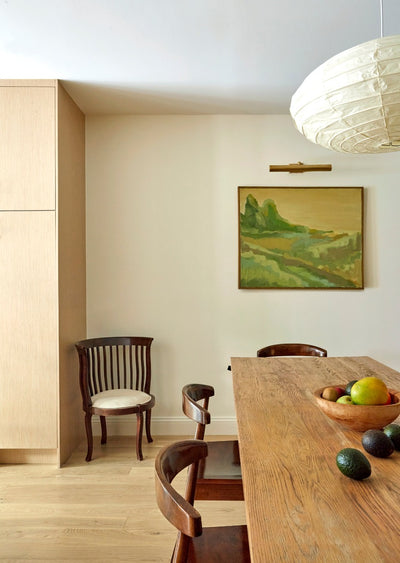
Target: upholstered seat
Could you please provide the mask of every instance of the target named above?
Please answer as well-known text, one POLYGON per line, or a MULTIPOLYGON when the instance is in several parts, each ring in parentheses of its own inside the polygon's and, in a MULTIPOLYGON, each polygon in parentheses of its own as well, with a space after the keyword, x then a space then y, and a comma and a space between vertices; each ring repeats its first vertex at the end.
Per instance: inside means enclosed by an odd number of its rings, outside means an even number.
POLYGON ((91 396, 92 407, 97 408, 114 409, 130 407, 134 407, 140 404, 145 404, 152 400, 151 395, 140 391, 128 389, 114 389, 101 392, 91 396))

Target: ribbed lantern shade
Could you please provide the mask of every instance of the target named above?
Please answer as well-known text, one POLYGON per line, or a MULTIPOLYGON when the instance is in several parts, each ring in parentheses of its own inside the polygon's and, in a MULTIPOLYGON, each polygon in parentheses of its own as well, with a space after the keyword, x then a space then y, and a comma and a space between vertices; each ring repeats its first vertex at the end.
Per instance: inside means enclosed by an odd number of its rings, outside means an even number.
POLYGON ((330 149, 347 153, 379 153, 400 150, 400 35, 376 39, 351 48, 333 57, 317 68, 305 80, 292 97, 290 112, 299 131, 309 140, 330 149))

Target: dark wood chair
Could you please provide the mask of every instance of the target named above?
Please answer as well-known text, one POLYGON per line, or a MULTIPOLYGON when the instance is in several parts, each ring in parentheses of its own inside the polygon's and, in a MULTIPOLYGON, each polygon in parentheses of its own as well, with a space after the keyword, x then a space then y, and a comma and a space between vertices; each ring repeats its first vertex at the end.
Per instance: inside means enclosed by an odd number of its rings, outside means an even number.
POLYGON ((171 560, 174 563, 250 563, 250 557, 247 530, 246 525, 238 526, 211 527, 203 528, 200 514, 193 506, 194 491, 196 486, 196 476, 188 472, 188 478, 185 497, 181 496, 173 487, 171 483, 176 475, 182 470, 189 466, 200 463, 207 455, 208 444, 201 440, 188 440, 174 443, 164 448, 158 453, 155 463, 155 482, 157 503, 162 513, 178 530, 178 534, 171 560))
MULTIPOLYGON (((195 500, 244 500, 238 441, 233 439, 232 441, 222 441, 208 442, 208 456, 192 466, 189 471, 197 473, 197 483, 195 491, 195 500)), ((198 440, 204 439, 206 425, 211 423, 211 416, 208 410, 209 398, 214 395, 214 388, 208 385, 200 384, 190 384, 183 387, 182 392, 182 406, 184 414, 197 423, 194 437, 198 440)))
POLYGON ((155 403, 155 397, 150 393, 151 379, 151 362, 150 349, 153 338, 147 337, 105 337, 83 340, 75 344, 79 357, 79 373, 88 447, 86 461, 90 461, 92 457, 93 445, 92 425, 91 423, 92 415, 99 415, 101 424, 101 444, 105 444, 107 439, 106 416, 136 414, 137 418, 136 447, 137 459, 142 461, 143 412, 146 418, 145 425, 148 442, 152 442, 150 427, 151 423, 151 410, 155 403))
POLYGON ((284 343, 278 344, 270 345, 266 347, 262 348, 257 351, 257 357, 287 356, 312 356, 327 357, 327 351, 324 349, 314 345, 305 344, 297 343, 284 343))

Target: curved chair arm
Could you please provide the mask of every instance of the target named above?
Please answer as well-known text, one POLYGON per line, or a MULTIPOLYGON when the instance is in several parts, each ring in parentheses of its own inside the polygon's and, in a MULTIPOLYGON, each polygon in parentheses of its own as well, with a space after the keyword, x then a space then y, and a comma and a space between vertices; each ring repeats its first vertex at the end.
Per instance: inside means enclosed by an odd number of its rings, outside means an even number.
POLYGON ((314 356, 325 357, 328 355, 326 350, 317 346, 308 344, 296 343, 283 343, 281 344, 275 344, 262 348, 257 351, 257 357, 287 356, 314 356))
MULTIPOLYGON (((171 483, 175 476, 185 468, 193 464, 197 463, 202 459, 207 456, 208 450, 206 442, 198 440, 187 440, 174 443, 167 446, 162 449, 157 456, 155 463, 156 487, 156 496, 158 505, 161 511, 168 520, 179 530, 187 536, 196 537, 202 535, 202 526, 201 517, 198 511, 182 496, 172 487, 171 483)), ((196 477, 194 474, 191 485, 194 489, 196 485, 196 477)))
POLYGON ((182 409, 185 415, 197 423, 205 426, 211 422, 211 416, 208 410, 208 404, 209 398, 215 394, 214 387, 203 384, 188 384, 183 387, 182 392, 182 409), (203 406, 197 403, 202 400, 204 400, 203 406))

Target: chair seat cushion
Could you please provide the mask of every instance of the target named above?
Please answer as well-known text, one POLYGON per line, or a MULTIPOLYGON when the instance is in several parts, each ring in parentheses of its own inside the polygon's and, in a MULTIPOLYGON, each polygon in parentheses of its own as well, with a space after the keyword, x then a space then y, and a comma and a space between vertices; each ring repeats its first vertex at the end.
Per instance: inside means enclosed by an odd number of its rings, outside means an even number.
POLYGON ((126 408, 148 403, 153 398, 148 394, 141 391, 127 389, 115 389, 101 392, 96 394, 91 397, 92 403, 92 407, 110 409, 126 408))

